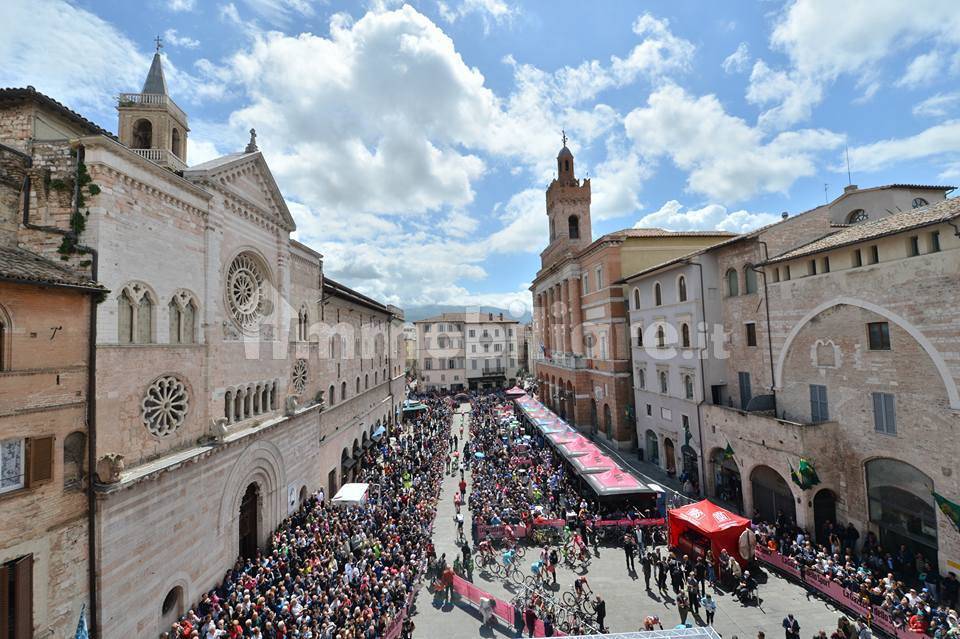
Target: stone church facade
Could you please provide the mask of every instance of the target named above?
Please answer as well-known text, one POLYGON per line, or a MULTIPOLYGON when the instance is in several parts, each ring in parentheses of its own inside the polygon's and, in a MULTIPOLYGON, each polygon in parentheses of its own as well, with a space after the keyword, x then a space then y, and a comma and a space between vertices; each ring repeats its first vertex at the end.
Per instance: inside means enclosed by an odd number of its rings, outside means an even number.
POLYGON ((31 222, 21 235, 22 244, 95 279, 109 292, 96 309, 96 377, 94 459, 96 581, 93 599, 97 637, 150 637, 158 634, 220 580, 239 556, 265 544, 273 529, 309 495, 322 487, 328 496, 350 478, 360 451, 394 422, 404 397, 402 311, 369 298, 324 276, 322 255, 290 238, 296 226, 253 135, 245 150, 186 169, 187 118, 167 93, 158 56, 141 93, 120 96, 119 140, 45 96, 28 90, 0 95, 0 142, 32 157, 18 217, 31 222))

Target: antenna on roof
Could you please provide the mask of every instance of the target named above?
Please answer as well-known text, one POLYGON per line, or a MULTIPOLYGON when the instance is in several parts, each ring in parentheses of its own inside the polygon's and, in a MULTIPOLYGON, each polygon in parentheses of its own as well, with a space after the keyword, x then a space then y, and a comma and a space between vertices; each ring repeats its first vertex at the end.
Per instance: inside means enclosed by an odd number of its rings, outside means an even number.
POLYGON ((829 204, 828 193, 829 184, 825 183, 824 184, 825 204, 829 204))
POLYGON ((848 185, 852 185, 852 180, 851 176, 850 163, 848 147, 845 143, 845 150, 846 162, 848 177, 848 185))

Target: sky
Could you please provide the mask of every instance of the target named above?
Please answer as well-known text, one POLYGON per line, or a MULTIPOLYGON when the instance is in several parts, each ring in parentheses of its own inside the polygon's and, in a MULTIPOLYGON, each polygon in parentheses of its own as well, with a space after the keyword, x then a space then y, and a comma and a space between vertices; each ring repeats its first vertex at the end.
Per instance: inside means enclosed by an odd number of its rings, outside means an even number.
POLYGON ((591 177, 593 236, 628 227, 745 231, 835 198, 847 183, 847 156, 854 183, 863 187, 889 183, 958 184, 960 177, 960 14, 951 0, 651 1, 376 0, 348 2, 309 0, 6 0, 0 3, 0 86, 32 86, 116 132, 115 95, 140 90, 159 34, 170 95, 189 115, 188 163, 194 164, 244 148, 250 128, 257 128, 257 140, 298 224, 296 237, 324 254, 325 273, 373 297, 403 306, 442 304, 524 308, 547 238, 545 195, 565 130, 580 177, 591 177))

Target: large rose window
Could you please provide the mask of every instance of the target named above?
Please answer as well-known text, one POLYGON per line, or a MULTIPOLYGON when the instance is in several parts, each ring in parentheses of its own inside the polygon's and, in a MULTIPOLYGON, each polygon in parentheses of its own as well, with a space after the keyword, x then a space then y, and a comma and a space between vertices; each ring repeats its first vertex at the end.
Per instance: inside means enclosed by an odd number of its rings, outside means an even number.
POLYGON ((259 324, 264 314, 267 304, 264 272, 258 260, 250 254, 242 253, 235 258, 228 269, 226 285, 226 294, 230 312, 237 323, 246 331, 254 330, 259 324))
POLYGON ((157 379, 147 390, 141 405, 143 422, 150 433, 161 437, 172 434, 181 426, 185 419, 189 406, 188 392, 184 384, 174 376, 164 376, 157 379))

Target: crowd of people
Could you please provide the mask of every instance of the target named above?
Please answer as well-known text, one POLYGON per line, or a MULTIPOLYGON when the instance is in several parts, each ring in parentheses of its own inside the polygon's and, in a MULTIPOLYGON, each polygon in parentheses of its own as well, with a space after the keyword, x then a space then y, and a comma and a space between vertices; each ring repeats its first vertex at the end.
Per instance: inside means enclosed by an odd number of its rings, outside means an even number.
MULTIPOLYGON (((861 544, 859 531, 850 523, 846 527, 829 521, 820 532, 820 543, 810 534, 783 517, 779 517, 776 523, 755 523, 758 543, 796 561, 801 572, 815 571, 857 596, 862 604, 877 607, 885 612, 896 628, 905 628, 940 639, 960 637, 960 619, 957 612, 960 582, 952 571, 944 578, 923 554, 911 552, 905 544, 895 550, 884 548, 872 532, 867 532, 861 544)), ((841 625, 834 634, 834 639, 851 639, 854 634, 863 634, 849 624, 841 625)))
MULTIPOLYGON (((444 472, 444 455, 449 435, 452 407, 443 399, 425 399, 429 409, 412 423, 398 427, 363 454, 355 480, 379 486, 379 493, 362 506, 332 507, 322 490, 307 499, 297 512, 283 521, 271 537, 269 544, 254 557, 238 559, 219 586, 204 594, 198 604, 178 621, 167 634, 168 639, 195 638, 204 639, 372 639, 382 637, 410 600, 425 569, 438 495, 444 472)), ((403 634, 410 635, 409 622, 403 634)))

